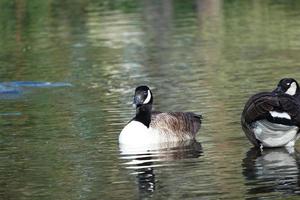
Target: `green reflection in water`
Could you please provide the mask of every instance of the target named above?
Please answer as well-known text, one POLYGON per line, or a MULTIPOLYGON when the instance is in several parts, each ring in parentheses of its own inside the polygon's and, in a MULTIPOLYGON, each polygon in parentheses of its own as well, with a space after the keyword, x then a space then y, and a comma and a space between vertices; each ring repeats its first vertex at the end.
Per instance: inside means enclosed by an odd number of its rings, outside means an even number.
MULTIPOLYGON (((255 194, 248 192, 257 186, 243 176, 242 161, 251 146, 243 134, 239 123, 241 110, 247 98, 255 92, 272 89, 280 78, 290 76, 300 80, 299 61, 299 37, 300 31, 299 8, 300 4, 296 1, 213 1, 209 0, 179 1, 166 0, 160 1, 54 1, 33 1, 17 0, 15 1, 0 1, 0 73, 1 81, 36 81, 69 82, 73 84, 73 88, 54 88, 24 89, 22 95, 9 99, 0 99, 1 113, 22 113, 18 115, 0 115, 0 159, 1 197, 5 199, 108 199, 145 197, 138 190, 136 176, 127 174, 132 172, 124 168, 119 157, 117 138, 120 130, 134 113, 131 104, 133 89, 139 84, 149 84, 153 89, 156 109, 164 111, 181 110, 200 112, 204 115, 204 123, 197 140, 202 143, 204 154, 197 159, 183 159, 166 161, 165 167, 155 169, 157 184, 152 197, 157 199, 166 198, 177 199, 203 197, 208 199, 225 198, 236 199, 256 197, 268 197, 299 192, 298 187, 278 192, 270 190, 255 194)), ((272 188, 276 183, 261 182, 272 188)), ((293 168, 293 173, 298 177, 298 168, 293 168)))

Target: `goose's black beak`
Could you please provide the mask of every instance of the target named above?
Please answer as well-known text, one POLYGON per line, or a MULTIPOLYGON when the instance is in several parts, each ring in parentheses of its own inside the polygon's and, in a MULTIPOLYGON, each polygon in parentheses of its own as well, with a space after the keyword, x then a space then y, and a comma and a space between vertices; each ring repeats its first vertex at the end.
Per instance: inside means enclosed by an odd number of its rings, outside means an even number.
POLYGON ((138 107, 143 104, 143 101, 141 95, 135 95, 134 97, 133 104, 136 106, 134 107, 138 107))
POLYGON ((278 95, 284 94, 285 91, 284 90, 282 87, 283 86, 278 86, 274 91, 275 94, 278 95))

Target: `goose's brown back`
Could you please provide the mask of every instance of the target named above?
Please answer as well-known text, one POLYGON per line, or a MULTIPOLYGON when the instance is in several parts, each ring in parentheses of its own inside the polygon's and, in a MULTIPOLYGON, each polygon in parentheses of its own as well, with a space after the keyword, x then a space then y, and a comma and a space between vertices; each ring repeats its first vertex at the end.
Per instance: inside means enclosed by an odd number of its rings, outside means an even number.
POLYGON ((202 116, 191 112, 152 112, 151 119, 150 127, 160 131, 161 133, 166 134, 166 135, 171 137, 175 136, 181 139, 181 140, 185 140, 187 138, 191 138, 189 139, 195 138, 196 134, 200 128, 201 126, 201 120, 202 116))
POLYGON ((262 92, 264 93, 259 93, 251 97, 246 104, 244 108, 244 110, 242 114, 242 122, 250 123, 258 120, 266 118, 270 111, 286 112, 287 113, 292 117, 292 122, 296 125, 300 126, 300 104, 299 100, 298 100, 292 96, 288 95, 283 95, 277 96, 267 92, 262 92))

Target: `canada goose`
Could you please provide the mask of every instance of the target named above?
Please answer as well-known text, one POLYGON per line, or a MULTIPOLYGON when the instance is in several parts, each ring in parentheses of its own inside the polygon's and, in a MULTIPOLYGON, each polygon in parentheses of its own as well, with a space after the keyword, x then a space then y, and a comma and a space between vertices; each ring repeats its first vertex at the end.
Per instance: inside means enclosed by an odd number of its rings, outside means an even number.
POLYGON ((201 115, 198 115, 191 112, 152 112, 153 95, 150 89, 146 86, 140 86, 135 89, 134 99, 134 103, 136 107, 136 114, 134 118, 124 127, 119 136, 119 142, 122 144, 146 144, 168 142, 176 142, 193 139, 195 138, 196 134, 200 128, 201 122, 201 115))
POLYGON ((298 137, 300 122, 300 110, 299 87, 297 81, 291 78, 283 78, 278 84, 276 89, 271 92, 264 92, 253 95, 246 104, 242 113, 241 120, 242 126, 245 133, 248 138, 255 146, 261 147, 293 147, 298 137))

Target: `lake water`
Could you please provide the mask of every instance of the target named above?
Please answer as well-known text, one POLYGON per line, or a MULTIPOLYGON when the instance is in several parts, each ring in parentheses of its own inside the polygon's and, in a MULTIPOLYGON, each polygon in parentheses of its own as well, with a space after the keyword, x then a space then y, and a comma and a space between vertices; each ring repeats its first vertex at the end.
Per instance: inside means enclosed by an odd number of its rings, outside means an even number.
POLYGON ((280 78, 293 77, 300 82, 300 2, 273 0, 237 1, 200 0, 190 1, 168 0, 134 0, 99 1, 89 0, 68 1, 50 0, 46 1, 0 0, 0 9, 0 129, 0 199, 38 200, 43 199, 210 199, 272 199, 277 198, 300 199, 300 154, 288 152, 284 149, 272 149, 261 152, 254 149, 243 133, 240 124, 240 115, 247 98, 256 92, 273 90, 280 78), (203 114, 203 124, 195 142, 165 149, 149 151, 138 155, 121 154, 118 145, 118 136, 123 126, 131 119, 135 112, 131 104, 134 88, 141 84, 147 84, 153 89, 155 110, 166 111, 190 111, 203 114))

